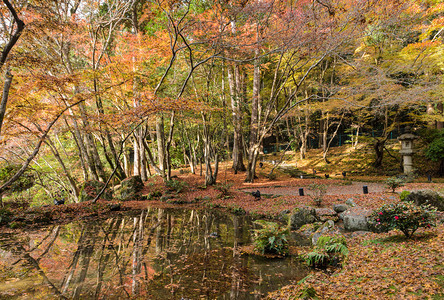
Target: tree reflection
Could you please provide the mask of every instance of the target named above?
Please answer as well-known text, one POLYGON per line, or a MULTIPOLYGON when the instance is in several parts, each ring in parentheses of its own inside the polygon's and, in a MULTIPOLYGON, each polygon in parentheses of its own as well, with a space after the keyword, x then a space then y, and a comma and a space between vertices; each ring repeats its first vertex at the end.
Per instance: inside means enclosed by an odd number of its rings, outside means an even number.
MULTIPOLYGON (((204 298, 240 299, 256 289, 258 294, 278 287, 271 285, 267 286, 258 284, 258 274, 272 274, 273 270, 263 262, 239 254, 239 246, 250 243, 251 220, 245 217, 219 214, 213 211, 187 210, 170 210, 149 208, 136 214, 121 216, 97 222, 84 222, 58 226, 32 233, 29 237, 19 236, 2 240, 0 259, 9 271, 9 277, 0 279, 5 282, 15 278, 16 282, 26 282, 27 287, 16 292, 13 296, 28 295, 37 296, 36 289, 40 294, 72 299, 104 299, 147 298, 151 299, 204 298)), ((285 267, 289 260, 277 262, 276 267, 285 267)), ((296 273, 292 277, 303 276, 305 271, 296 273)), ((299 269, 293 265, 292 269, 299 269)))

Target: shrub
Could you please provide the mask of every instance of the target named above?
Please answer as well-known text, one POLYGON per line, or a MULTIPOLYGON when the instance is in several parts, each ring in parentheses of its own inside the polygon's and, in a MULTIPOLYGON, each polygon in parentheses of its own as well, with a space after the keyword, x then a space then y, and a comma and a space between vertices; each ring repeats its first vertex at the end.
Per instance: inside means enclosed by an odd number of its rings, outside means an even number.
POLYGON ((288 243, 287 238, 289 233, 289 229, 287 227, 283 227, 274 222, 270 222, 262 220, 258 220, 253 223, 260 225, 263 228, 254 230, 254 240, 255 250, 261 252, 262 254, 269 253, 271 254, 286 255, 288 254, 288 243))
POLYGON ((166 188, 167 188, 176 192, 179 193, 184 190, 187 186, 187 184, 178 180, 172 179, 173 180, 169 180, 165 182, 166 188))
POLYGON ((327 186, 323 184, 311 183, 308 187, 309 190, 313 191, 313 195, 310 195, 310 196, 313 200, 316 206, 320 206, 322 205, 323 197, 326 194, 327 190, 327 186))
POLYGON ((148 200, 152 200, 158 198, 160 198, 162 196, 162 192, 158 191, 154 191, 152 192, 151 192, 146 195, 146 199, 148 200))
POLYGON ((400 199, 401 201, 405 201, 407 196, 410 195, 411 192, 409 191, 402 191, 400 194, 400 199))
POLYGON ((314 249, 310 252, 302 256, 302 257, 309 266, 315 268, 324 268, 330 265, 336 266, 347 256, 349 252, 347 247, 345 238, 341 235, 324 235, 319 238, 314 249))
POLYGON ((437 162, 444 159, 444 133, 443 131, 442 135, 434 139, 429 145, 426 151, 425 156, 429 159, 437 162))
POLYGON ((11 219, 13 215, 12 211, 8 208, 0 208, 0 225, 5 224, 7 224, 11 219))
POLYGON ((398 229, 409 239, 419 227, 429 228, 432 226, 436 226, 436 218, 435 214, 436 210, 431 208, 429 205, 424 205, 418 206, 411 202, 400 202, 398 203, 385 205, 374 211, 369 217, 369 224, 373 231, 380 232, 387 232, 391 230, 398 229))
POLYGON ((246 213, 246 212, 242 207, 235 205, 234 205, 230 207, 229 208, 233 214, 238 215, 245 215, 246 213))
POLYGON ((266 177, 270 180, 272 181, 276 180, 277 176, 274 172, 270 172, 266 177))
POLYGON ((224 183, 226 184, 221 183, 214 186, 214 188, 220 192, 221 192, 221 197, 228 196, 230 193, 230 188, 231 188, 233 184, 229 183, 224 183))
POLYGON ((404 186, 405 182, 405 180, 401 178, 393 177, 389 177, 391 178, 386 179, 385 184, 393 191, 391 192, 395 192, 396 188, 403 186, 404 186))

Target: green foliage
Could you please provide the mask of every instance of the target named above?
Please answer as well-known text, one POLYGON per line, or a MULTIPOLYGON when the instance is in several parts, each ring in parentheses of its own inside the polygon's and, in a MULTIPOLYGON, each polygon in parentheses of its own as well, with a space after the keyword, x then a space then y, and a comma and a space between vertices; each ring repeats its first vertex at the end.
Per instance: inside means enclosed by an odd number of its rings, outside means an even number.
POLYGON ((162 192, 158 191, 155 191, 151 192, 146 195, 146 199, 148 200, 152 200, 158 198, 162 196, 162 192))
POLYGON ((405 182, 405 180, 401 178, 393 177, 388 177, 390 178, 386 179, 385 184, 393 191, 391 192, 395 192, 396 188, 403 186, 404 186, 405 182))
POLYGON ((308 266, 315 268, 318 267, 322 267, 322 268, 328 265, 329 257, 327 254, 321 251, 321 252, 316 251, 312 251, 304 255, 303 257, 308 266))
POLYGON ((183 154, 180 148, 181 147, 174 147, 170 149, 170 156, 171 164, 172 168, 178 168, 182 165, 186 163, 185 162, 183 158, 183 154))
POLYGON ((406 197, 412 192, 408 191, 402 191, 400 194, 400 199, 401 201, 405 201, 406 197))
POLYGON ((9 226, 11 229, 15 229, 20 227, 20 224, 16 222, 11 222, 9 225, 9 226))
POLYGON ((187 184, 178 180, 172 179, 173 180, 166 181, 165 186, 166 184, 167 189, 169 189, 178 193, 182 192, 187 186, 187 184))
MULTIPOLYGON (((323 235, 325 236, 320 236, 317 242, 316 246, 323 248, 336 244, 341 244, 346 245, 346 240, 344 236, 340 235, 323 235)), ((347 253, 343 255, 347 255, 349 253, 347 253)))
MULTIPOLYGON (((34 184, 35 178, 34 180, 34 175, 29 173, 28 171, 25 171, 19 179, 12 184, 11 185, 9 189, 10 192, 21 192, 26 190, 32 187, 34 184)), ((21 167, 20 165, 8 165, 0 169, 0 183, 3 183, 10 179, 21 167)))
POLYGON ((424 205, 418 206, 411 202, 399 202, 385 205, 374 211, 369 218, 369 224, 373 231, 380 232, 387 232, 391 230, 398 229, 409 239, 419 227, 429 228, 436 225, 436 216, 435 214, 436 210, 431 208, 429 205, 424 205))
POLYGON ((427 149, 425 154, 427 158, 433 161, 437 161, 444 160, 444 135, 442 136, 434 139, 429 145, 427 149))
POLYGON ((276 223, 263 220, 258 220, 253 223, 263 226, 261 227, 263 228, 254 230, 254 240, 255 250, 261 252, 262 254, 269 253, 271 254, 286 255, 288 254, 288 242, 287 238, 289 233, 288 227, 283 227, 276 223))
POLYGON ((341 235, 327 235, 319 237, 314 250, 302 256, 308 266, 315 268, 324 268, 330 265, 335 265, 347 257, 349 252, 346 243, 345 237, 341 235))
POLYGON ((245 215, 246 213, 246 212, 243 208, 236 205, 235 205, 231 207, 230 206, 230 210, 233 214, 238 215, 245 215))
POLYGON ((324 184, 313 183, 308 186, 309 191, 310 190, 313 191, 313 195, 310 195, 310 196, 313 200, 316 206, 321 206, 322 204, 323 198, 327 191, 327 186, 324 184))

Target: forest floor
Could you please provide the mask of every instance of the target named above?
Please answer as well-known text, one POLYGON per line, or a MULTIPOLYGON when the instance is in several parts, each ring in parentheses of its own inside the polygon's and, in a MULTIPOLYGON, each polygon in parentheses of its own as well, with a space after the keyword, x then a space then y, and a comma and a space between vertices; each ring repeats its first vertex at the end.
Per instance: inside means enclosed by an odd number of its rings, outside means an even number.
MULTIPOLYGON (((275 219, 282 211, 305 206, 314 206, 309 185, 314 183, 327 185, 327 192, 322 201, 322 207, 331 209, 334 204, 344 203, 350 197, 359 206, 369 209, 375 209, 385 204, 399 201, 399 191, 408 190, 431 189, 444 194, 444 179, 438 178, 429 183, 425 177, 420 177, 400 188, 393 194, 383 183, 388 176, 380 174, 379 170, 372 171, 366 167, 354 173, 350 166, 358 166, 354 163, 344 164, 343 157, 346 153, 340 155, 333 152, 330 157, 333 163, 327 165, 318 160, 308 158, 304 162, 292 160, 290 154, 284 164, 288 166, 298 164, 298 168, 309 174, 315 167, 321 177, 309 179, 292 177, 281 169, 275 169, 276 176, 271 180, 267 177, 274 165, 270 162, 277 157, 263 158, 264 166, 256 171, 258 176, 254 183, 244 183, 245 173, 234 174, 228 162, 221 163, 219 171, 217 185, 206 187, 204 183, 204 177, 199 174, 191 174, 187 168, 175 170, 173 174, 176 181, 181 182, 181 192, 169 192, 167 198, 151 197, 151 200, 121 202, 121 211, 110 211, 110 204, 118 203, 101 201, 93 205, 87 202, 82 203, 34 208, 32 213, 22 214, 28 226, 38 226, 39 221, 63 223, 82 218, 100 218, 127 211, 144 209, 149 206, 164 207, 216 208, 235 213, 247 213, 255 217, 275 219), (250 193, 257 190, 261 191, 262 196, 259 201, 250 193), (369 193, 363 194, 362 185, 367 185, 369 193), (306 196, 299 196, 299 188, 303 188, 306 196), (340 175, 343 170, 347 171, 347 177, 340 175), (50 221, 44 218, 51 214, 50 221), (329 174, 330 178, 326 179, 324 174, 329 174), (343 163, 338 163, 334 157, 343 163)), ((377 234, 368 232, 348 233, 346 237, 350 253, 342 268, 330 272, 314 271, 301 283, 294 283, 270 295, 270 299, 287 299, 299 296, 302 291, 312 287, 320 299, 348 299, 352 298, 373 299, 423 299, 427 298, 444 299, 444 231, 443 216, 439 215, 438 227, 425 230, 421 229, 410 239, 405 239, 401 232, 394 231, 387 233, 377 234)), ((166 188, 161 177, 153 176, 146 182, 143 194, 149 196, 159 192, 165 195, 166 188)), ((13 231, 16 226, 2 226, 1 231, 13 231)))

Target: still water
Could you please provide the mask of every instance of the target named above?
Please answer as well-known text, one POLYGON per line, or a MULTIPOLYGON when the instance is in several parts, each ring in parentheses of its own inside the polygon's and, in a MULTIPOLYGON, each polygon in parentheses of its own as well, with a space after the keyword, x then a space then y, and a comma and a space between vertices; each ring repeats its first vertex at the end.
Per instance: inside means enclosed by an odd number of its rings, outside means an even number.
POLYGON ((100 221, 85 221, 50 227, 20 234, 0 236, 0 299, 52 299, 56 298, 79 299, 258 299, 286 284, 304 277, 308 273, 295 256, 282 259, 268 259, 239 253, 240 247, 251 244, 251 232, 255 225, 249 217, 225 214, 215 211, 149 208, 139 213, 123 215, 100 221))

